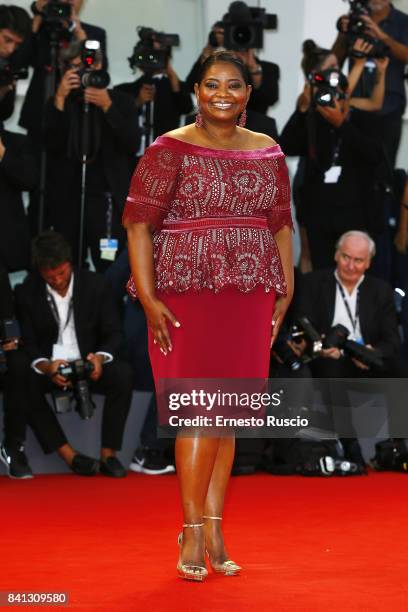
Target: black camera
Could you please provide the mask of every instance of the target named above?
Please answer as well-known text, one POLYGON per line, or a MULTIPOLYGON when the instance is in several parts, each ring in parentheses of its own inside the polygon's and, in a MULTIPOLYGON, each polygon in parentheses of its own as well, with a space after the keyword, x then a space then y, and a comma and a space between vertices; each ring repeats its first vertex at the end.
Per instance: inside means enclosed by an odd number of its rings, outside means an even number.
POLYGON ((5 87, 12 84, 15 81, 22 79, 27 79, 29 75, 28 70, 24 68, 18 69, 14 69, 11 64, 7 63, 0 63, 0 87, 5 87))
POLYGON ((104 69, 96 70, 93 68, 97 60, 97 52, 100 51, 100 42, 95 40, 86 40, 84 43, 81 55, 81 59, 83 66, 77 73, 80 78, 81 88, 84 89, 88 87, 93 87, 99 89, 104 89, 108 87, 110 83, 110 76, 104 69))
POLYGON ((250 7, 244 2, 237 1, 230 4, 228 13, 224 15, 222 22, 219 24, 224 30, 224 47, 227 49, 236 50, 259 49, 263 47, 263 42, 264 30, 276 30, 278 25, 278 19, 276 14, 268 14, 264 8, 250 7))
POLYGON ((345 99, 348 85, 348 81, 345 75, 338 70, 334 69, 322 70, 324 71, 313 72, 308 75, 308 81, 315 89, 313 96, 313 103, 320 106, 326 106, 335 107, 335 101, 345 99))
POLYGON ((306 317, 298 317, 294 325, 292 325, 288 334, 279 335, 273 346, 273 351, 282 362, 293 371, 299 370, 303 364, 308 362, 319 354, 323 346, 321 337, 306 317), (303 339, 307 345, 307 352, 300 356, 296 353, 288 343, 300 344, 303 339))
MULTIPOLYGON (((366 56, 377 59, 385 58, 388 54, 388 48, 383 42, 373 38, 367 32, 367 27, 363 17, 366 16, 371 16, 371 11, 369 7, 369 0, 349 0, 350 6, 350 10, 348 15, 349 21, 348 26, 346 31, 343 30, 341 24, 341 17, 337 22, 337 30, 349 37, 350 41, 350 48, 358 38, 362 39, 374 46, 366 56)), ((357 58, 365 57, 366 55, 358 51, 351 50, 351 56, 357 58)))
POLYGON ((64 27, 66 23, 71 20, 72 12, 72 8, 70 3, 59 1, 61 0, 49 0, 40 13, 42 17, 45 24, 57 28, 64 27))
POLYGON ((7 370, 7 366, 6 353, 3 348, 3 345, 13 340, 20 341, 21 333, 18 321, 12 318, 6 319, 0 320, 0 374, 4 374, 7 370))
POLYGON ((344 326, 339 324, 331 328, 331 329, 324 339, 324 348, 332 348, 334 347, 343 350, 348 357, 356 359, 368 367, 373 367, 382 368, 384 365, 382 355, 380 351, 376 349, 370 349, 363 345, 355 341, 348 339, 350 331, 344 326))
POLYGON ((180 44, 180 38, 178 34, 170 34, 156 31, 150 27, 138 26, 137 31, 140 39, 134 48, 132 56, 128 58, 130 67, 134 71, 138 68, 148 72, 153 72, 157 70, 164 70, 166 66, 171 53, 171 48, 180 44), (159 48, 155 48, 155 43, 159 46, 159 48))
POLYGON ((61 365, 58 369, 58 373, 69 381, 72 386, 72 391, 54 392, 53 396, 55 412, 61 414, 71 411, 73 402, 75 402, 75 409, 82 419, 90 419, 93 415, 95 409, 95 405, 92 398, 87 380, 94 369, 93 364, 87 360, 80 359, 70 362, 67 366, 61 365))

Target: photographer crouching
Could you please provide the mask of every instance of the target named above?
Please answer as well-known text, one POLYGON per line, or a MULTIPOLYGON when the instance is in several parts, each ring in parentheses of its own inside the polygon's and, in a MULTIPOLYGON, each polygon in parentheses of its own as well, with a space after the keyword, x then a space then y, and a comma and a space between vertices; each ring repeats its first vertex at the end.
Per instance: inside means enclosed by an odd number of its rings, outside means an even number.
POLYGON ((108 88, 109 76, 102 68, 103 62, 102 52, 97 41, 73 42, 62 54, 63 76, 54 98, 49 99, 46 111, 46 147, 48 159, 48 167, 45 197, 45 206, 47 225, 62 233, 74 249, 74 262, 82 266, 89 245, 95 270, 102 272, 107 268, 125 242, 125 235, 121 223, 122 210, 131 176, 130 158, 136 154, 140 140, 137 110, 131 97, 124 93, 108 88))
POLYGON ((33 241, 33 268, 37 271, 16 288, 16 302, 25 348, 31 361, 30 386, 31 405, 30 424, 45 453, 57 452, 74 473, 81 475, 93 475, 99 470, 102 474, 113 477, 121 477, 126 475, 125 469, 115 455, 121 447, 123 434, 132 394, 132 372, 128 365, 117 358, 122 342, 121 324, 108 286, 103 278, 93 272, 73 270, 70 247, 63 237, 55 232, 44 232, 33 241), (45 397, 45 393, 52 393, 56 412, 68 411, 73 401, 81 418, 90 418, 93 411, 91 392, 105 394, 102 425, 102 444, 100 462, 76 451, 70 445, 54 412, 45 397), (67 390, 71 392, 68 398, 67 390))
MULTIPOLYGON (((300 287, 298 311, 323 338, 322 349, 309 364, 315 378, 364 378, 368 377, 391 378, 406 378, 408 374, 408 365, 401 356, 401 345, 392 288, 385 282, 367 273, 375 252, 375 243, 367 233, 358 231, 348 231, 339 238, 335 253, 336 268, 316 271, 304 276, 300 287)), ((357 462, 362 462, 360 449, 356 440, 352 438, 343 442, 350 459, 357 462)), ((353 431, 351 419, 347 422, 347 415, 345 411, 343 424, 348 432, 353 431)), ((346 395, 339 404, 346 408, 349 404, 346 395)))

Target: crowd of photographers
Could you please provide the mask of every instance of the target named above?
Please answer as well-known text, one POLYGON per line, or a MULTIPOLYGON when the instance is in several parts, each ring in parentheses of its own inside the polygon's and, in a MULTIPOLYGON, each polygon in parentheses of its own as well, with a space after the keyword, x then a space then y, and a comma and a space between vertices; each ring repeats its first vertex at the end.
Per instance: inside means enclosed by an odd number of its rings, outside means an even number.
MULTIPOLYGON (((57 452, 76 474, 89 475, 99 472, 116 478, 127 473, 115 454, 120 449, 133 389, 154 390, 147 350, 146 324, 141 307, 125 299, 125 282, 129 272, 121 214, 132 172, 146 147, 158 136, 194 118, 191 92, 201 63, 215 48, 233 49, 247 66, 253 89, 247 111, 247 127, 273 136, 287 155, 300 158, 292 186, 301 246, 295 299, 272 353, 271 376, 325 378, 406 377, 408 370, 402 350, 408 355, 408 297, 399 301, 397 314, 394 286, 402 297, 408 290, 408 184, 404 170, 395 169, 406 99, 404 78, 408 57, 408 15, 396 10, 389 0, 350 0, 350 12, 338 19, 338 36, 331 49, 323 49, 310 39, 303 44, 302 68, 306 83, 281 134, 269 113, 279 98, 279 66, 256 56, 266 32, 277 28, 277 16, 236 1, 212 29, 205 47, 183 82, 173 68, 171 51, 180 38, 145 27, 138 28, 139 39, 128 62, 141 75, 134 81, 110 87, 106 31, 80 20, 82 0, 36 0, 29 11, 0 4, 0 367, 4 409, 4 436, 0 454, 10 476, 21 479, 33 476, 24 448, 27 425, 31 426, 45 452, 57 452), (75 407, 83 419, 93 414, 92 391, 105 395, 100 460, 85 456, 69 445, 57 416, 75 407), (2 124, 14 114, 17 80, 28 77, 29 68, 32 74, 18 122, 28 135, 11 133, 2 124), (27 269, 29 275, 13 294, 8 281, 8 273, 27 269), (89 256, 96 273, 88 271, 89 256), (45 398, 51 392, 53 407, 45 398)), ((171 444, 156 437, 156 406, 153 394, 131 470, 154 474, 174 471, 171 444)), ((363 467, 360 445, 349 429, 341 438, 342 458, 363 467)), ((242 472, 247 468, 257 461, 241 461, 242 472)))

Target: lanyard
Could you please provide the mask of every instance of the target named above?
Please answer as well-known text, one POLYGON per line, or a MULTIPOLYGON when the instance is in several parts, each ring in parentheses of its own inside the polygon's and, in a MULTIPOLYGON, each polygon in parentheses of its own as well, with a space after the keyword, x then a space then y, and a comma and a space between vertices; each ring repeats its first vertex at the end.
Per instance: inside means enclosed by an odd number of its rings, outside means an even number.
POLYGON ((112 234, 112 230, 113 210, 113 201, 112 194, 109 192, 105 192, 105 197, 107 202, 106 217, 106 235, 108 239, 110 239, 112 234))
POLYGON ((339 165, 338 164, 339 156, 342 143, 342 139, 340 138, 339 138, 336 143, 334 149, 331 163, 331 167, 339 165))
POLYGON ((339 288, 347 313, 353 329, 353 333, 355 334, 357 326, 359 315, 359 288, 357 291, 356 307, 355 314, 355 318, 353 318, 351 311, 349 302, 346 296, 343 288, 341 284, 336 280, 337 285, 339 288))
POLYGON ((57 306, 54 298, 51 294, 47 292, 47 301, 49 305, 55 321, 58 326, 58 339, 57 344, 62 344, 62 337, 63 333, 66 329, 69 323, 73 313, 73 298, 71 298, 65 323, 63 327, 62 327, 60 318, 57 306))

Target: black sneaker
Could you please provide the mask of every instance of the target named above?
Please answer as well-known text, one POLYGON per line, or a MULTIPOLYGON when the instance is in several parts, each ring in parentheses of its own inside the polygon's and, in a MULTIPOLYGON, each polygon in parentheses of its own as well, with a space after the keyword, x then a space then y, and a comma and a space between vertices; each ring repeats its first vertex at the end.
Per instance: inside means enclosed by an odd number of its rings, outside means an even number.
POLYGON ((134 472, 147 474, 150 475, 157 475, 173 473, 175 472, 175 466, 166 459, 162 451, 154 449, 144 448, 140 448, 135 451, 134 457, 128 468, 134 472))
POLYGON ((33 478, 33 474, 24 451, 24 446, 22 445, 13 449, 7 449, 5 445, 1 443, 0 448, 0 458, 7 468, 8 477, 15 479, 26 479, 33 478))

